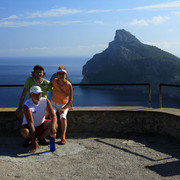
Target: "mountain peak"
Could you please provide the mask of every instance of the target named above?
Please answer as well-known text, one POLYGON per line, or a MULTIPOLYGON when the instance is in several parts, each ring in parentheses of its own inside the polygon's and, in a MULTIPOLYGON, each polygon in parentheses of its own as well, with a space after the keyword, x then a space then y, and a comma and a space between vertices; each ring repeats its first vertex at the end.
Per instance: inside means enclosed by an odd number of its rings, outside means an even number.
POLYGON ((153 87, 157 87, 153 91, 158 89, 160 83, 164 83, 175 84, 180 82, 180 59, 175 56, 156 47, 141 43, 137 38, 130 33, 123 29, 121 30, 116 30, 115 38, 111 43, 110 41, 108 48, 101 53, 94 55, 83 67, 83 73, 84 77, 81 83, 142 83, 146 82, 150 83, 153 87))
POLYGON ((136 44, 139 43, 137 44, 141 43, 137 38, 127 31, 123 29, 121 30, 116 30, 116 34, 114 39, 115 43, 120 44, 129 43, 133 44, 131 43, 135 44, 134 43, 136 44))

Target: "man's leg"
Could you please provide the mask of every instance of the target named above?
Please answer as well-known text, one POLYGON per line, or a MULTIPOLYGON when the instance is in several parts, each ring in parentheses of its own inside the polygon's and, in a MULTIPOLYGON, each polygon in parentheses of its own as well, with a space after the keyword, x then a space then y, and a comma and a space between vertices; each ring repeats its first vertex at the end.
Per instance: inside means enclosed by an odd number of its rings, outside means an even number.
POLYGON ((20 132, 23 138, 27 139, 31 139, 30 138, 29 130, 27 125, 23 125, 25 126, 22 126, 20 132))
POLYGON ((51 121, 46 122, 43 126, 43 131, 40 135, 40 140, 42 140, 49 135, 50 135, 51 125, 51 121))
POLYGON ((26 125, 22 126, 22 127, 20 131, 21 134, 24 139, 25 137, 25 140, 23 144, 24 147, 28 147, 31 143, 30 139, 30 135, 29 130, 27 125, 26 125))

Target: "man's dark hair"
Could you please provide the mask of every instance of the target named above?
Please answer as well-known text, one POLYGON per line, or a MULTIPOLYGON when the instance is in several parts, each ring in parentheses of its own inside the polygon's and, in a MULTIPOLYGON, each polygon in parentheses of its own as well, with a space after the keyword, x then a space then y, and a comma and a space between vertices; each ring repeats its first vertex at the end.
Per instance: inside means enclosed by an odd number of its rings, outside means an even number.
POLYGON ((33 78, 35 75, 34 76, 35 70, 42 70, 44 72, 43 76, 43 78, 46 74, 44 71, 44 68, 40 65, 35 65, 33 69, 34 71, 32 73, 33 78))

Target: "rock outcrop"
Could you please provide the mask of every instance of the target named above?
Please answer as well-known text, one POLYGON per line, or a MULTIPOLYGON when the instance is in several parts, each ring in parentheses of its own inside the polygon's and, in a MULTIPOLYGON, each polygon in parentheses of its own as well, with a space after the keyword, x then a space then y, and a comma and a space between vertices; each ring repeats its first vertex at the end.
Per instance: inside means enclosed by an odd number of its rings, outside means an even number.
POLYGON ((177 57, 157 47, 141 43, 137 38, 125 30, 117 30, 114 40, 110 42, 108 48, 101 53, 94 55, 83 67, 83 73, 84 77, 81 83, 150 83, 155 91, 157 91, 160 83, 180 84, 180 58, 177 57))

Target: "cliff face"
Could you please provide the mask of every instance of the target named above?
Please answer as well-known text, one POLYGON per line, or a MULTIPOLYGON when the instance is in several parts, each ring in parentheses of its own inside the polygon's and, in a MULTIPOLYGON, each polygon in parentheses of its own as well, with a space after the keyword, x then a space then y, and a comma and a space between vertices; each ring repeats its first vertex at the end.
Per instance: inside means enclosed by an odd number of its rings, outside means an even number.
POLYGON ((117 30, 114 40, 110 42, 108 48, 101 53, 94 55, 83 67, 83 73, 84 77, 81 83, 142 83, 146 82, 152 84, 152 86, 159 86, 160 83, 180 83, 180 59, 173 55, 158 48, 154 46, 147 45, 140 42, 136 37, 132 35, 128 32, 124 30, 117 30))

